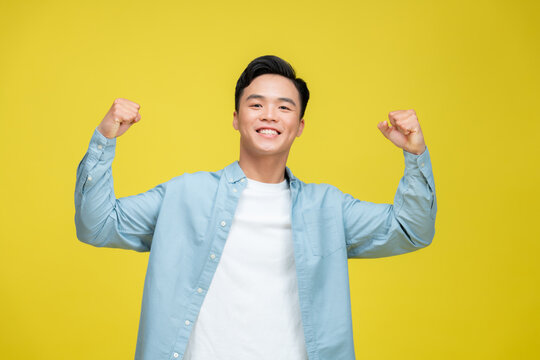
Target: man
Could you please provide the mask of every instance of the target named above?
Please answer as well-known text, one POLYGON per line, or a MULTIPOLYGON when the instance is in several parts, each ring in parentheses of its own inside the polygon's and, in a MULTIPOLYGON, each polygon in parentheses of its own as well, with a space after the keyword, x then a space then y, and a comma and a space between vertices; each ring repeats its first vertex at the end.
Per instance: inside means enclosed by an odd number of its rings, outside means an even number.
POLYGON ((304 130, 304 114, 309 97, 308 87, 287 62, 275 56, 263 56, 252 61, 240 76, 236 88, 233 127, 240 132, 240 159, 216 172, 200 172, 178 176, 141 194, 117 199, 114 194, 111 165, 114 157, 116 139, 141 119, 139 105, 126 99, 116 99, 103 120, 94 131, 88 150, 78 167, 75 195, 77 237, 83 242, 98 246, 150 251, 144 290, 135 359, 289 359, 354 359, 354 355, 347 259, 391 256, 413 251, 429 245, 433 238, 436 209, 435 189, 429 154, 414 109, 389 112, 389 122, 379 122, 378 128, 386 138, 404 151, 405 173, 399 184, 393 204, 377 204, 358 200, 328 184, 307 184, 296 178, 286 164, 292 143, 304 130))

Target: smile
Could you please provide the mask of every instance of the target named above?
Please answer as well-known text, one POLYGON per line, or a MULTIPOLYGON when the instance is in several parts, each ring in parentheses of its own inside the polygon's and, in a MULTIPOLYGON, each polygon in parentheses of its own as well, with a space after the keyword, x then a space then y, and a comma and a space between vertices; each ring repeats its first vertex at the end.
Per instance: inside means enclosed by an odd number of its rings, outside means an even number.
POLYGON ((264 135, 276 136, 280 134, 280 132, 274 129, 268 128, 261 128, 255 131, 258 133, 264 135))

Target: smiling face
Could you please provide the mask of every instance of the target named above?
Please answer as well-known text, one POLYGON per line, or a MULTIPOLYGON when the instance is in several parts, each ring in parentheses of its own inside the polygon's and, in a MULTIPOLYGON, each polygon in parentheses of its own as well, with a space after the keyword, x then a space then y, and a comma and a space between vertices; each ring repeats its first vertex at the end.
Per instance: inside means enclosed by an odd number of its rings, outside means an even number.
POLYGON ((252 157, 269 156, 287 156, 296 137, 300 136, 304 127, 304 120, 300 118, 300 102, 299 93, 294 84, 291 80, 283 76, 275 74, 264 74, 255 78, 248 87, 244 88, 238 107, 238 111, 234 111, 233 127, 240 132, 241 139, 240 155, 252 157))

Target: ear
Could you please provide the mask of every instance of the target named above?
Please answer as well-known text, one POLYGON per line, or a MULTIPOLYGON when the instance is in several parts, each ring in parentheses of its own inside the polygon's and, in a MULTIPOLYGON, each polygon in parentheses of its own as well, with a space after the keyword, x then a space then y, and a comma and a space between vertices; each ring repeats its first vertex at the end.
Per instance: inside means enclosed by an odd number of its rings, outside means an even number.
POLYGON ((297 133, 296 137, 298 137, 302 134, 304 127, 305 123, 303 117, 300 121, 299 127, 297 133))
POLYGON ((234 111, 233 114, 233 126, 235 130, 236 130, 240 129, 238 127, 238 116, 237 111, 234 111))

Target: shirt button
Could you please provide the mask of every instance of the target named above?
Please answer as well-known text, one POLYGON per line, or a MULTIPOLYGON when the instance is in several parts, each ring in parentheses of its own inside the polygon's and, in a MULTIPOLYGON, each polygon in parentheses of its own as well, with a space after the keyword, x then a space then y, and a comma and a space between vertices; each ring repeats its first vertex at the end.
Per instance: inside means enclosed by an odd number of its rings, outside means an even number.
POLYGON ((236 188, 235 188, 233 188, 233 192, 235 192, 236 194, 237 190, 236 188))
POLYGON ((180 357, 179 356, 179 354, 175 352, 174 354, 173 352, 173 357, 176 358, 180 357))
POLYGON ((97 146, 100 151, 103 147, 101 144, 97 146))
POLYGON ((202 288, 198 288, 197 291, 198 293, 202 293, 203 292, 202 288))
POLYGON ((244 181, 245 183, 245 178, 243 178, 239 181, 243 183, 244 181))
POLYGON ((216 255, 215 254, 211 254, 210 257, 211 259, 215 259, 216 255))
POLYGON ((233 182, 233 178, 229 178, 229 181, 232 182, 233 182))
POLYGON ((186 320, 185 323, 186 326, 189 326, 190 325, 190 321, 188 320, 186 320))
POLYGON ((87 179, 89 180, 87 181, 92 181, 92 177, 90 176, 89 175, 87 179))
POLYGON ((225 221, 221 221, 220 225, 223 227, 226 226, 226 222, 225 221))
POLYGON ((424 167, 425 164, 423 163, 421 163, 421 167, 424 167))

